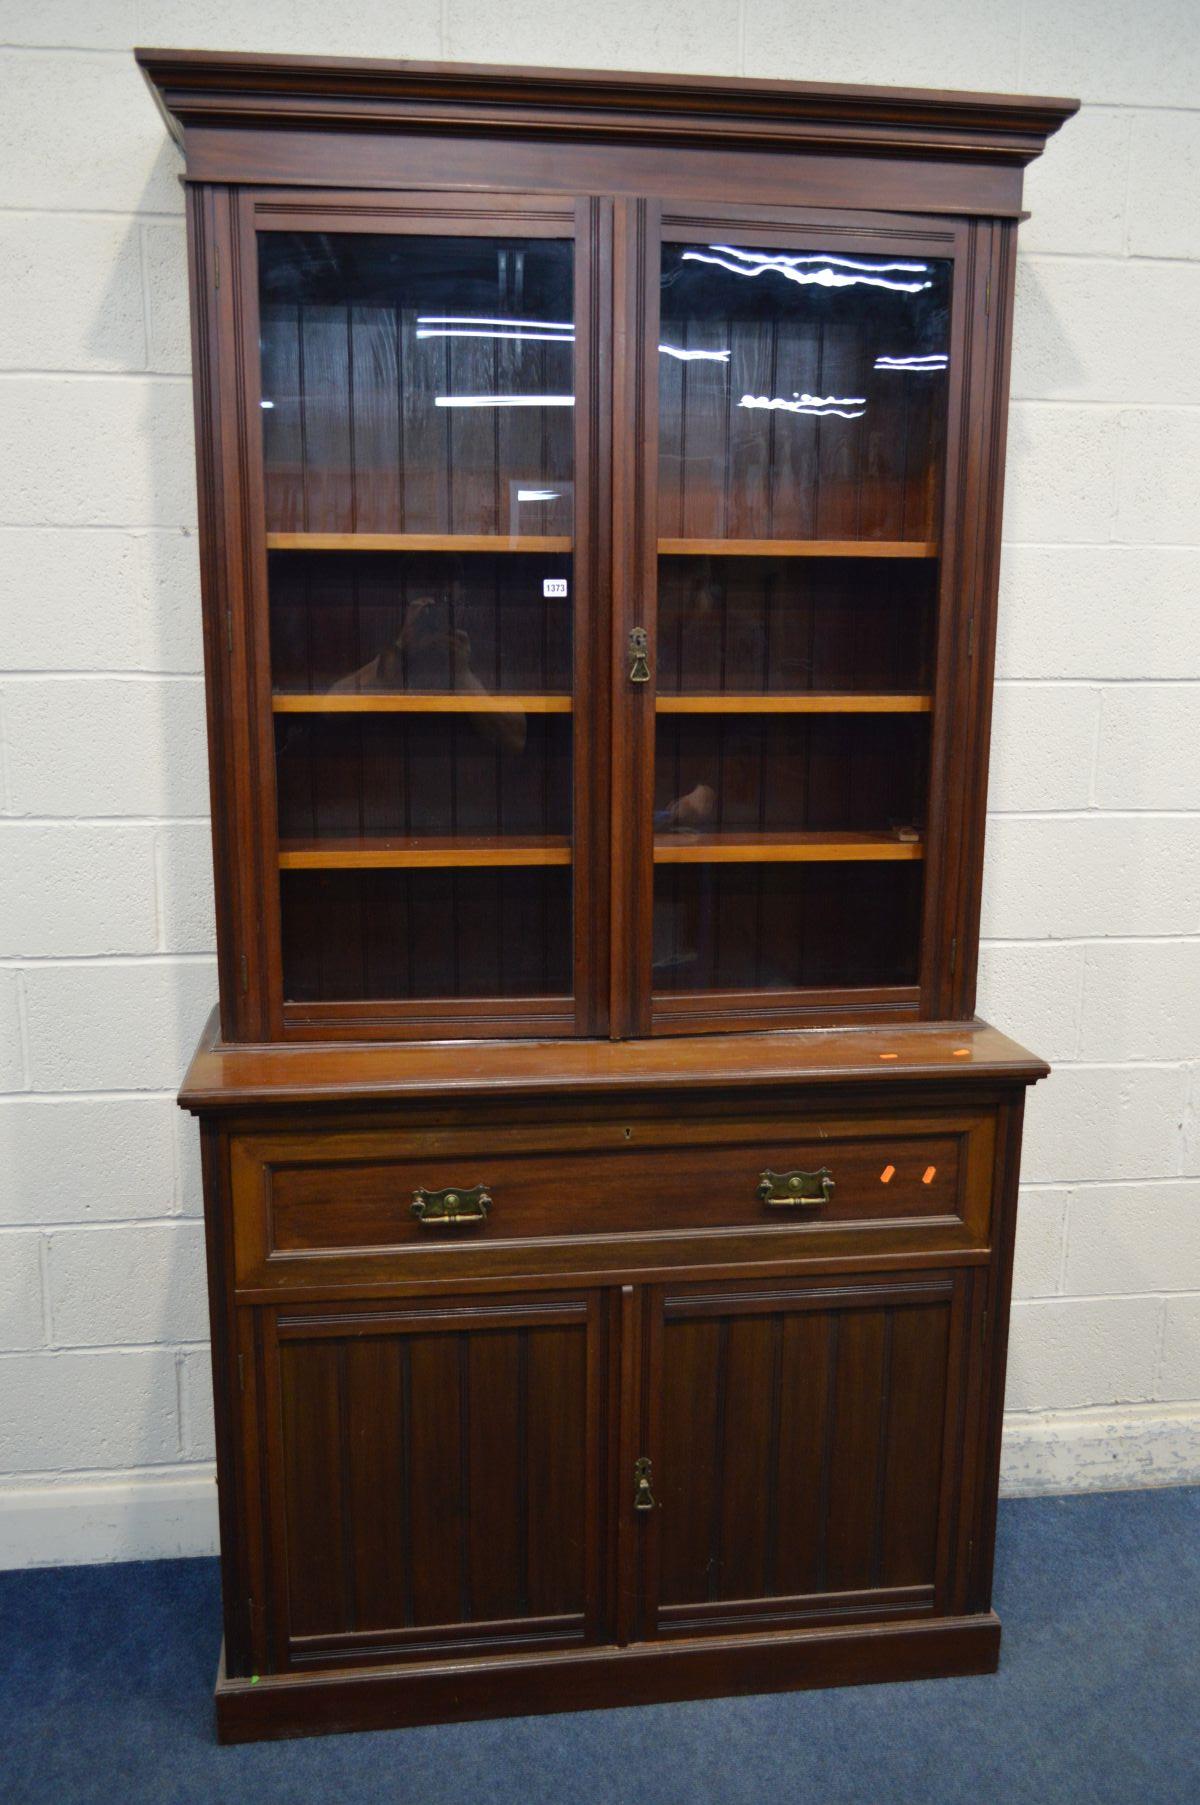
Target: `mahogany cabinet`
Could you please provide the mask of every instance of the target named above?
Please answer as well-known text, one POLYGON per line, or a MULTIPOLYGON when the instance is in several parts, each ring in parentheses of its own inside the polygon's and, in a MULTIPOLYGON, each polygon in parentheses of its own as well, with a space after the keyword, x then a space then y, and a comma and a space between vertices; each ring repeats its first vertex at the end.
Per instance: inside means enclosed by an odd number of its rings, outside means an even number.
POLYGON ((1046 1066, 973 1017, 1010 329, 1021 172, 1075 102, 731 80, 144 51, 137 55, 186 157, 220 1000, 180 1099, 202 1121, 226 1624, 217 1723, 227 1739, 989 1669, 999 1653, 990 1582, 1022 1101, 1046 1066))

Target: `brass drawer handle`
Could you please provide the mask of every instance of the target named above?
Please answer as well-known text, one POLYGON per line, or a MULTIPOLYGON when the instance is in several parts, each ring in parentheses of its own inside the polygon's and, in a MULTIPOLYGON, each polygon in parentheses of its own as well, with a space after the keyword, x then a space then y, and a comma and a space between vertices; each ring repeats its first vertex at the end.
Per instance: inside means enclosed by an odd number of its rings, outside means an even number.
POLYGON ((819 1208, 829 1202, 835 1183, 830 1169, 823 1167, 815 1172, 795 1171, 780 1173, 769 1170, 762 1172, 756 1195, 770 1208, 819 1208))
POLYGON ((480 1184, 470 1187, 452 1187, 436 1190, 420 1187, 414 1192, 411 1207, 411 1214, 425 1226, 432 1227, 484 1221, 493 1205, 487 1185, 480 1184))

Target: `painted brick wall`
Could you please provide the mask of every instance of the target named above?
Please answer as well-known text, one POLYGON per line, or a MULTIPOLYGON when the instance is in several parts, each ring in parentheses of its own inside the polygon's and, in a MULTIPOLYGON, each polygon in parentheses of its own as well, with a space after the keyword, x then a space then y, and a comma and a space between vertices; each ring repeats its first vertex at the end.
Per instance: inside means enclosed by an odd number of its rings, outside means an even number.
POLYGON ((1008 1486, 1033 1490, 1200 1475, 1200 117, 1200 17, 1192 1, 1001 0, 694 0, 537 3, 272 0, 0 0, 0 1013, 0 1561, 83 1559, 207 1548, 215 1533, 199 1188, 194 1134, 172 1096, 215 989, 179 162, 128 54, 134 42, 323 53, 627 66, 1082 94, 1087 107, 1030 173, 1020 276, 981 1011, 1055 1061, 1056 1076, 1031 1099, 1009 1397, 1008 1486))

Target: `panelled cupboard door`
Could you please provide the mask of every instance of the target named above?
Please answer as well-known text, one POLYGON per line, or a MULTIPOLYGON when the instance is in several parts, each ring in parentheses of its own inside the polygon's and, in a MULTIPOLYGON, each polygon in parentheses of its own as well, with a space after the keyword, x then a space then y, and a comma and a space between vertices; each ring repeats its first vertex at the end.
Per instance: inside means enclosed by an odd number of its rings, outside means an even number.
POLYGON ((241 255, 246 273, 241 363, 247 403, 248 531, 253 557, 254 688, 260 794, 266 996, 271 1037, 379 1033, 405 1037, 596 1033, 607 905, 595 847, 607 844, 605 761, 596 744, 595 661, 607 633, 607 589, 598 572, 596 444, 606 443, 605 321, 599 317, 605 210, 601 202, 526 195, 281 196, 267 192, 243 197, 241 255))
POLYGON ((967 393, 968 229, 951 220, 724 206, 694 209, 674 203, 650 207, 642 266, 642 464, 637 494, 643 558, 626 600, 644 637, 645 658, 631 658, 623 699, 636 752, 627 765, 638 842, 632 959, 635 1031, 672 1033, 808 1023, 853 1012, 909 1020, 922 1012, 925 932, 936 916, 947 692, 946 635, 955 614, 958 419, 967 393))
POLYGON ((600 1298, 590 1294, 305 1309, 269 1313, 265 1337, 266 1409, 277 1668, 448 1657, 470 1651, 568 1647, 601 1639, 602 1537, 600 1445, 605 1358, 600 1298))
POLYGON ((963 1276, 951 1273, 833 1281, 729 1282, 655 1291, 651 1308, 644 1449, 653 1504, 642 1499, 643 1637, 669 1637, 866 1618, 910 1617, 943 1609, 952 1511, 960 1462, 958 1421, 965 1355, 963 1276))

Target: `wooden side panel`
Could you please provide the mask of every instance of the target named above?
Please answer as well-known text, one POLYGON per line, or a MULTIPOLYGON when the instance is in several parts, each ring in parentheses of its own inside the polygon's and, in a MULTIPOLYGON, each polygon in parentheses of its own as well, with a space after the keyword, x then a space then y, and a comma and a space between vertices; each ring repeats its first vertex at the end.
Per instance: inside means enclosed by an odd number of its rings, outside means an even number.
POLYGON ((948 1458, 956 1464, 963 1453, 946 1440, 950 1365, 963 1354, 955 1297, 964 1280, 950 1276, 848 1283, 703 1286, 669 1295, 664 1304, 658 1373, 660 1432, 654 1460, 658 1504, 647 1532, 657 1538, 658 1594, 647 1615, 663 1634, 852 1615, 890 1615, 933 1610, 944 1580, 938 1566, 940 1505, 948 1458))
POLYGON ((594 1305, 577 1298, 406 1309, 393 1306, 330 1317, 317 1311, 284 1318, 272 1349, 277 1362, 279 1413, 269 1432, 286 1615, 283 1649, 289 1661, 380 1659, 492 1641, 583 1640, 588 1613, 595 1619, 601 1581, 598 1513, 593 1507, 601 1389, 594 1305))

